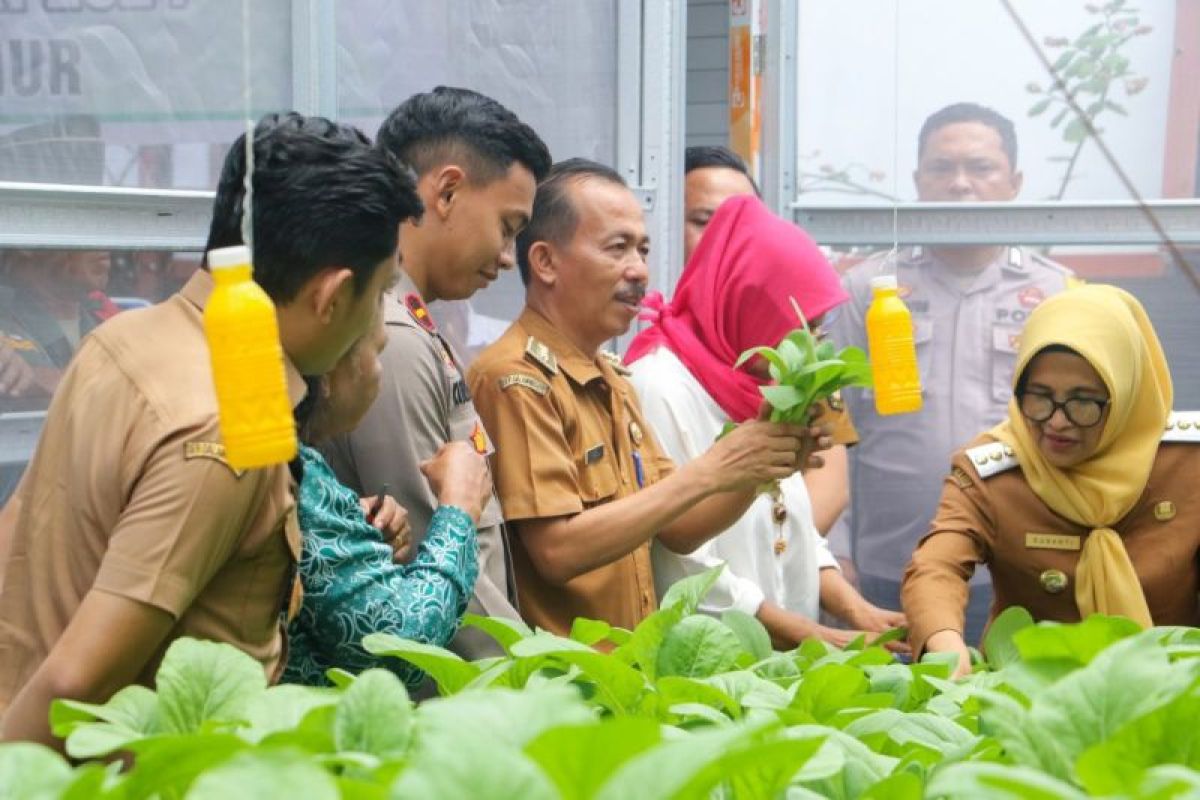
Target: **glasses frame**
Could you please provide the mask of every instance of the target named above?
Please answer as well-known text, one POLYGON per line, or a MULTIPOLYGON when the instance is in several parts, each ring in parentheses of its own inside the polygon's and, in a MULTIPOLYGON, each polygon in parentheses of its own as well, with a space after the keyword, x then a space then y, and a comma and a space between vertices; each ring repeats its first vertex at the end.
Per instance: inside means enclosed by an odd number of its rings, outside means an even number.
POLYGON ((1104 417, 1104 411, 1111 402, 1111 398, 1100 399, 1092 398, 1072 397, 1060 402, 1051 395, 1035 391, 1024 390, 1016 393, 1019 409, 1024 417, 1036 423, 1044 423, 1048 421, 1060 410, 1071 424, 1080 428, 1090 428, 1100 424, 1104 417), (1099 407, 1100 411, 1099 415, 1095 421, 1087 424, 1078 422, 1072 415, 1068 408, 1068 403, 1090 403, 1099 407), (1042 398, 1050 404, 1050 413, 1039 419, 1027 413, 1024 407, 1024 399, 1027 395, 1042 398))

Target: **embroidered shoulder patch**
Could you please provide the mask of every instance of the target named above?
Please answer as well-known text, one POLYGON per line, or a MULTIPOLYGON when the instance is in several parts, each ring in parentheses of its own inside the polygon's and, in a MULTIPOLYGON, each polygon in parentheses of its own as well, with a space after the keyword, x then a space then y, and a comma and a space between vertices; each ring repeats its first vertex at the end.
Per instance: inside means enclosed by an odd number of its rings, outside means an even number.
POLYGON ((967 473, 961 467, 955 466, 951 469, 950 477, 959 488, 965 489, 971 487, 971 479, 967 473))
POLYGON ((225 458, 225 448, 223 444, 216 442, 198 441, 184 442, 184 459, 189 460, 200 458, 207 458, 223 464, 238 478, 245 474, 245 470, 234 469, 225 458))
POLYGON ((544 395, 548 392, 549 388, 548 384, 532 376, 522 373, 515 373, 500 378, 498 382, 500 390, 505 390, 513 386, 522 386, 531 390, 540 395, 544 395))
POLYGON ((609 351, 600 351, 599 355, 603 360, 607 362, 618 375, 627 376, 631 374, 630 370, 626 367, 618 355, 609 351))

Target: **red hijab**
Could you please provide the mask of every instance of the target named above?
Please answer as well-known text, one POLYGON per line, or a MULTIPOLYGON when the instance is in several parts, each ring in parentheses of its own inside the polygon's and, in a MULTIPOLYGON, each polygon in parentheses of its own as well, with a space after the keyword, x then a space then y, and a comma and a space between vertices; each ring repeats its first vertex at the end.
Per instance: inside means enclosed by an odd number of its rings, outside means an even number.
POLYGON ((809 321, 816 318, 849 299, 837 274, 813 241, 800 228, 775 216, 758 198, 747 195, 727 199, 714 214, 681 277, 672 300, 665 304, 661 295, 653 292, 644 302, 654 323, 635 338, 625 356, 628 364, 664 345, 674 353, 732 420, 739 422, 755 416, 762 402, 761 381, 732 366, 743 351, 760 345, 776 346, 783 336, 800 324, 788 298, 794 298, 809 321))

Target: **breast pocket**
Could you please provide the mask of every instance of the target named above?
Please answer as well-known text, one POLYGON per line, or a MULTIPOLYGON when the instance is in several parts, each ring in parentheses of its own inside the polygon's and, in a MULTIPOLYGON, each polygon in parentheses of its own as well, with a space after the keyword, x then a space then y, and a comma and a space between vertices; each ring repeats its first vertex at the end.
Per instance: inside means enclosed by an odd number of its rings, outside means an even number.
POLYGON ((580 498, 586 508, 606 502, 614 498, 617 492, 619 482, 613 453, 610 452, 610 447, 605 443, 602 454, 598 457, 593 454, 590 458, 586 451, 582 458, 577 460, 576 465, 579 481, 580 498))
POLYGON ((1013 376, 1019 344, 1020 329, 1012 326, 994 325, 992 333, 992 365, 991 372, 992 398, 994 402, 1006 405, 1012 394, 1013 384, 1013 376))

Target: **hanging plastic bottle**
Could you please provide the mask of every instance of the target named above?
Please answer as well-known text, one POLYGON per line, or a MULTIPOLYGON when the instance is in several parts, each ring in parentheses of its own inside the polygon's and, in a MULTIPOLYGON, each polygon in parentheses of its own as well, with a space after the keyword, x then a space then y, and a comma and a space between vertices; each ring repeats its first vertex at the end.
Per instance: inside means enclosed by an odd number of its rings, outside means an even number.
POLYGON ((204 326, 211 356, 213 375, 219 410, 219 422, 227 462, 236 469, 251 469, 289 462, 296 456, 297 446, 294 419, 289 398, 275 307, 269 297, 253 279, 250 252, 246 246, 235 246, 209 251, 207 260, 216 285, 204 311, 204 326))
POLYGON ((915 347, 911 314, 898 293, 898 283, 894 275, 872 277, 870 284, 873 292, 873 301, 866 314, 866 326, 870 361, 872 365, 876 411, 881 415, 887 415, 916 412, 922 408, 922 391, 915 347))

